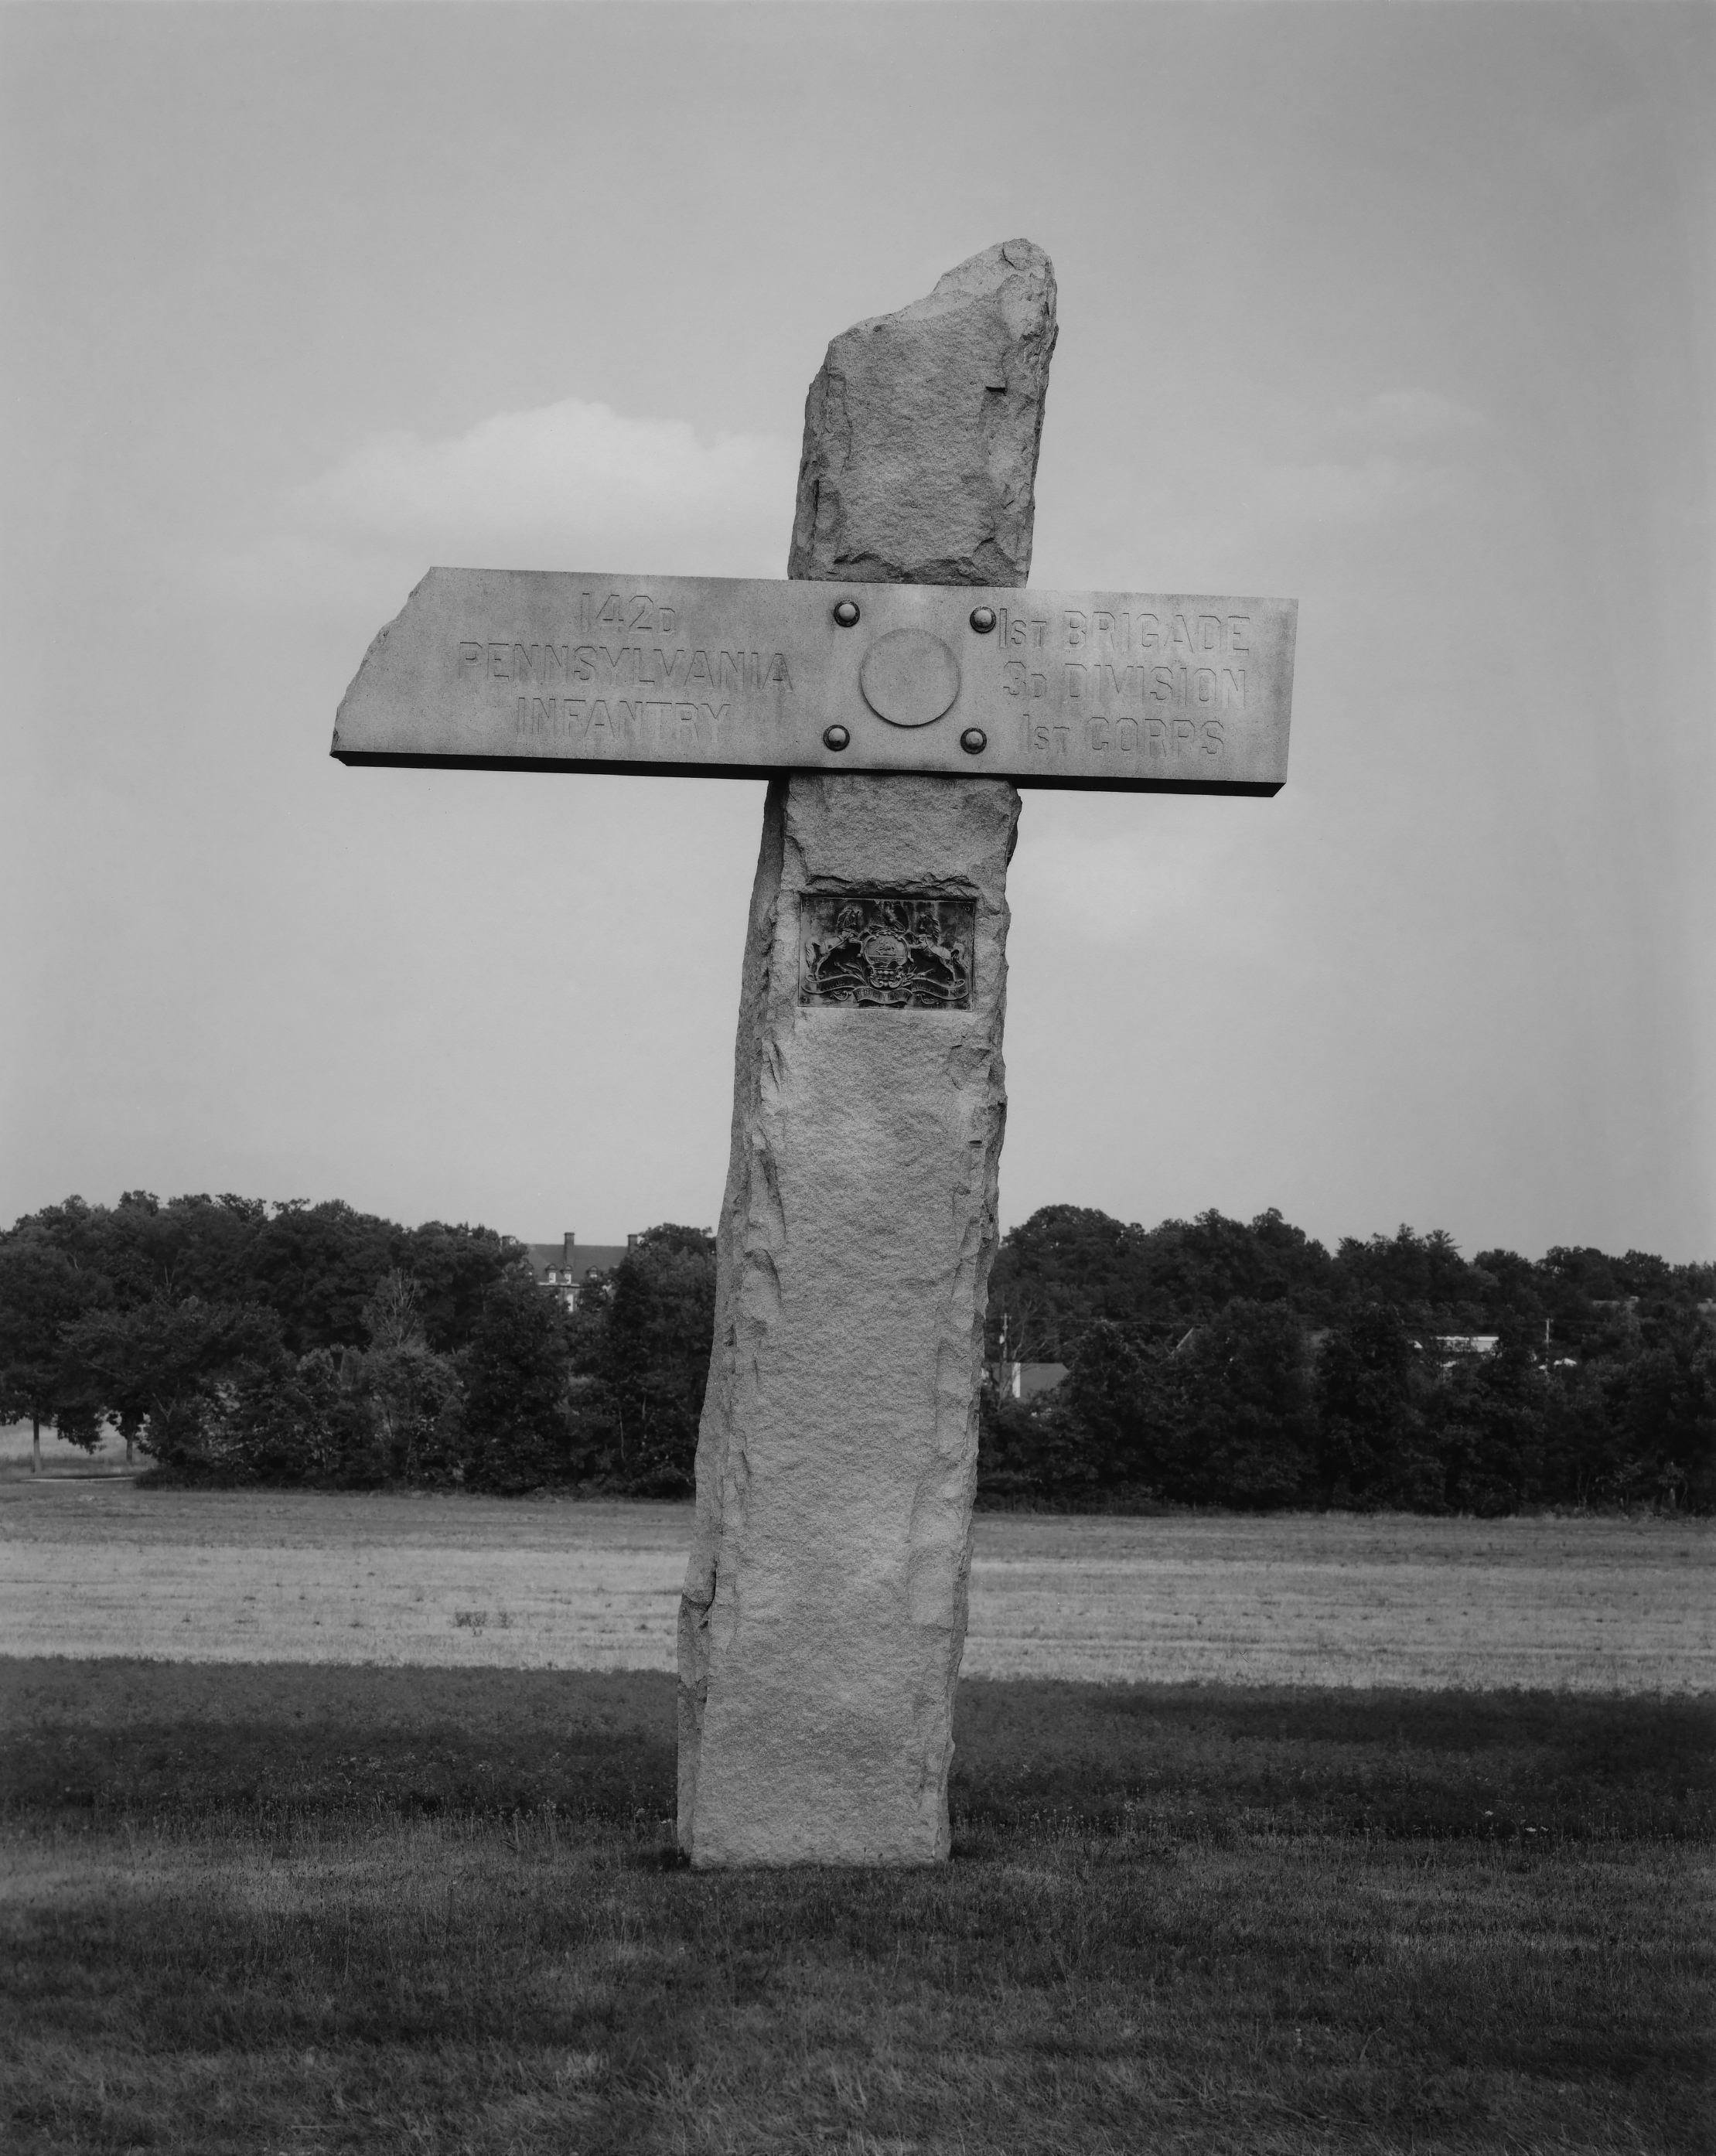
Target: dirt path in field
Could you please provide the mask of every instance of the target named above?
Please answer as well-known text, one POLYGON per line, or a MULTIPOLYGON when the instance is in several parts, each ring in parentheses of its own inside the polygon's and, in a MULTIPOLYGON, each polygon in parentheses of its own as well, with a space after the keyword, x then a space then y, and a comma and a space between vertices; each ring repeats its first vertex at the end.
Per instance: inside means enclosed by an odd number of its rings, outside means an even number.
MULTIPOLYGON (((1716 1527, 1708 1522, 1526 1520, 1488 1522, 1340 1516, 1263 1519, 1085 1519, 985 1515, 978 1522, 965 1671, 971 1676, 1684 1692, 1716 1689, 1716 1527)), ((139 1491, 128 1479, 62 1481, 0 1481, 0 1654, 208 1660, 670 1669, 677 1603, 691 1522, 690 1507, 430 1497, 139 1491)))

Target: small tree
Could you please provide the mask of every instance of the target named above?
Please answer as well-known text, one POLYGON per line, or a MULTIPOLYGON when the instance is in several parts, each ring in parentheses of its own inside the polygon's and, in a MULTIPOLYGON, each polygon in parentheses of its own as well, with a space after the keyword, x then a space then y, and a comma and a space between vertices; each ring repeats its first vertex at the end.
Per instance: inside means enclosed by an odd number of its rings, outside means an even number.
POLYGON ((99 1402, 65 1343, 66 1329, 105 1302, 111 1293, 107 1283, 40 1230, 26 1227, 0 1241, 0 1416, 32 1422, 32 1472, 40 1471, 40 1432, 44 1422, 54 1424, 63 1439, 93 1451, 100 1439, 99 1402))
POLYGON ((353 1432, 362 1429, 362 1415, 342 1383, 334 1351, 319 1348, 296 1359, 285 1353, 270 1361, 240 1363, 217 1387, 204 1424, 203 1441, 209 1464, 244 1478, 270 1484, 295 1486, 335 1479, 341 1463, 354 1450, 353 1432))
POLYGON ((433 1352, 425 1338, 418 1286, 408 1276, 396 1270, 383 1276, 367 1305, 363 1319, 370 1343, 367 1351, 347 1353, 342 1374, 345 1391, 366 1436, 344 1462, 344 1479, 376 1481, 437 1482, 455 1479, 465 1445, 464 1391, 452 1358, 433 1352))
POLYGON ((260 1364, 278 1369, 282 1359, 279 1321, 273 1312, 258 1306, 212 1303, 158 1293, 136 1309, 92 1312, 66 1329, 65 1343, 92 1396, 113 1414, 128 1437, 140 1435, 146 1449, 165 1466, 194 1467, 213 1465, 204 1444, 223 1381, 229 1388, 244 1366, 260 1364))
POLYGON ((362 1322, 370 1347, 375 1349, 395 1348, 409 1342, 421 1342, 424 1337, 419 1288, 413 1279, 396 1269, 383 1276, 365 1306, 362 1322))
POLYGON ((636 1240, 614 1273, 607 1312, 604 1375, 618 1420, 621 1471, 627 1487, 647 1495, 681 1495, 693 1488, 696 1440, 709 1369, 713 1326, 716 1262, 714 1240, 701 1230, 670 1224, 650 1229, 636 1240))

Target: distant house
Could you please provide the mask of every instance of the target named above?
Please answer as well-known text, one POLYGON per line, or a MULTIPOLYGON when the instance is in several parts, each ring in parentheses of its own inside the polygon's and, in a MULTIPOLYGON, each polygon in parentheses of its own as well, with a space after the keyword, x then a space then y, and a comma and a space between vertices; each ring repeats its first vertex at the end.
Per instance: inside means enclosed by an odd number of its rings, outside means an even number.
POLYGON ((1057 1387, 1069 1373, 1069 1366, 1060 1363, 1004 1360, 993 1366, 997 1390, 1003 1398, 1027 1400, 1057 1387))
POLYGON ((575 1232, 567 1231, 557 1244, 526 1244, 538 1286, 559 1294, 568 1311, 576 1307, 580 1287, 592 1272, 609 1270, 619 1265, 638 1238, 632 1235, 624 1246, 592 1245, 578 1246, 575 1232))
POLYGON ((1435 1336, 1435 1346, 1447 1361, 1467 1358, 1489 1356, 1496 1352, 1499 1341, 1499 1335, 1477 1334, 1467 1335, 1435 1336))

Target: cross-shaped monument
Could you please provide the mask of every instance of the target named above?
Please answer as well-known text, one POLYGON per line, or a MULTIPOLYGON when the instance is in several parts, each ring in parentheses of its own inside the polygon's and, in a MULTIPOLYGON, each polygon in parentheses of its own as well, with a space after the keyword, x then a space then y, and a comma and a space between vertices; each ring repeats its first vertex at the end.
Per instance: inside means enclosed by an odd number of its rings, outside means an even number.
POLYGON ((1297 604, 1260 598, 1028 592, 1035 472, 1056 324, 1054 271, 1042 249, 1022 239, 991 248, 944 275, 927 299, 836 337, 809 392, 789 582, 434 568, 372 645, 339 711, 332 753, 346 763, 768 778, 742 971, 731 1159, 718 1233, 715 1341, 696 1459, 696 1527, 680 1616, 679 1836, 693 1864, 932 1861, 948 1856, 952 1706, 964 1635, 985 1312, 1003 1129, 1005 882, 1024 786, 1272 795, 1285 781, 1297 604))

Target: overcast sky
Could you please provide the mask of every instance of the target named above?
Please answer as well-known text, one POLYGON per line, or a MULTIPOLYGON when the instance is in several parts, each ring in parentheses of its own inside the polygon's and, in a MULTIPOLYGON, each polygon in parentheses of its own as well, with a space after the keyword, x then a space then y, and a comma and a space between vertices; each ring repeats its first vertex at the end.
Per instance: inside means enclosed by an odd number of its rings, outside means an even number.
POLYGON ((1716 1255, 1716 634, 1711 512, 1716 356, 1716 9, 1323 7, 3 8, 5 1046, 0 1221, 69 1194, 239 1190, 604 1242, 661 1219, 714 1222, 724 1177, 740 949, 763 801, 753 783, 342 769, 326 755, 335 707, 372 637, 429 563, 783 575, 805 390, 831 334, 912 300, 970 252, 1022 234, 1054 257, 1061 319, 1040 468, 1034 584, 1294 596, 1301 601, 1290 782, 1273 801, 1027 793, 1014 869, 1003 1224, 1064 1200, 1136 1220, 1276 1206, 1320 1237, 1445 1226, 1467 1250, 1570 1243, 1716 1255))

